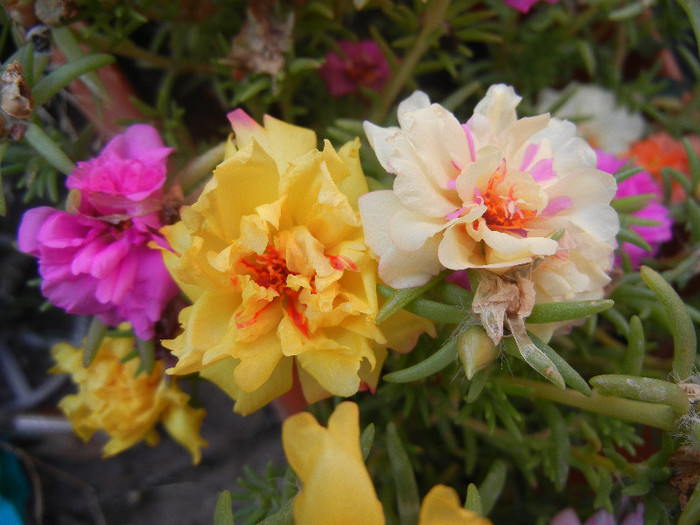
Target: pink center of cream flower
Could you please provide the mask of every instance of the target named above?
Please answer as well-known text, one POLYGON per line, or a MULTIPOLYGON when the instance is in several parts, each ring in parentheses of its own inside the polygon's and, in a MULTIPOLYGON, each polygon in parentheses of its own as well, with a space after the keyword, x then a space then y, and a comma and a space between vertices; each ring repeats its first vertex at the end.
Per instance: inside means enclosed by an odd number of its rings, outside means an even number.
POLYGON ((506 177, 506 163, 505 158, 489 179, 486 189, 482 195, 475 187, 475 202, 485 205, 487 209, 482 216, 489 228, 497 231, 522 230, 529 220, 537 216, 537 211, 521 207, 521 202, 515 196, 516 184, 512 184, 506 193, 499 191, 499 187, 506 177))

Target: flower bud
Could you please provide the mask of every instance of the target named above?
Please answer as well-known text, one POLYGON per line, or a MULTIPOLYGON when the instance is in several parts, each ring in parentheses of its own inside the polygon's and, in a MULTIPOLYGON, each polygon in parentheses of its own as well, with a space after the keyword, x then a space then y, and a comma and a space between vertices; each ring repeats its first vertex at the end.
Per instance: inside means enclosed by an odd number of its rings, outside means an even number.
POLYGON ((461 332, 457 338, 457 342, 458 354, 464 368, 467 379, 471 379, 477 372, 485 368, 498 357, 499 352, 483 328, 479 326, 472 326, 461 332))

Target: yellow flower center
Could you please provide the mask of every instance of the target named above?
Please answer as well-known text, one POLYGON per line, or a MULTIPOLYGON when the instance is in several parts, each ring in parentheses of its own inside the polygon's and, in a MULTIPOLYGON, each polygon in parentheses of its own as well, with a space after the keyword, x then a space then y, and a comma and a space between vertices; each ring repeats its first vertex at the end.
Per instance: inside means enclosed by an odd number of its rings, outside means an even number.
MULTIPOLYGON (((299 298, 302 289, 294 290, 287 287, 287 276, 299 274, 287 268, 287 262, 277 249, 270 245, 263 254, 255 254, 248 258, 239 259, 239 263, 247 269, 254 282, 260 286, 275 291, 286 304, 286 310, 292 321, 303 334, 308 338, 308 327, 307 322, 300 307, 299 298)), ((237 323, 238 328, 243 328, 252 324, 256 321, 259 314, 272 303, 268 303, 249 320, 237 323)), ((311 280, 312 293, 315 293, 313 276, 311 280)))

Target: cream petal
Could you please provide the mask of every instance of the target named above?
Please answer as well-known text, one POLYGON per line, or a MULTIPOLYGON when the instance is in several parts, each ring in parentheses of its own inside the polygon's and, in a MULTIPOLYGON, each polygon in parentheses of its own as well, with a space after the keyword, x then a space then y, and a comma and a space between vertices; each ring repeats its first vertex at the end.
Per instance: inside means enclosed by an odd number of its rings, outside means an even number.
POLYGON ((522 99, 521 97, 517 95, 512 87, 502 84, 497 84, 489 87, 485 96, 475 107, 474 113, 483 115, 487 118, 491 125, 494 134, 501 134, 515 122, 517 118, 515 109, 522 99))
POLYGON ((428 239, 419 251, 407 252, 392 248, 381 257, 378 268, 378 273, 381 279, 389 285, 395 288, 408 288, 423 285, 432 277, 444 269, 438 258, 438 247, 440 243, 441 235, 437 235, 428 239))
POLYGON ((389 234, 393 243, 399 250, 411 252, 420 249, 428 239, 444 229, 446 225, 446 221, 441 218, 428 218, 419 215, 405 208, 401 208, 391 215, 389 222, 389 234))
POLYGON ((394 213, 402 208, 401 204, 391 190, 381 190, 367 193, 359 198, 358 203, 364 231, 366 244, 380 259, 385 254, 395 249, 389 233, 389 224, 391 217, 394 213))

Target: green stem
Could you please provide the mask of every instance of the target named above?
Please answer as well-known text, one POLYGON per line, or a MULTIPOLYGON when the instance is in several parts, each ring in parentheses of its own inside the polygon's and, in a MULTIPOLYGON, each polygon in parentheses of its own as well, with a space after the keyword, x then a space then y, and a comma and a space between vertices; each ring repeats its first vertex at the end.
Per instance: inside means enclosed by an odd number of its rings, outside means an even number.
POLYGON ((665 430, 675 430, 678 417, 669 406, 609 396, 600 395, 595 391, 589 396, 585 396, 576 391, 568 389, 562 390, 552 385, 533 380, 518 378, 504 378, 501 380, 511 385, 527 388, 531 391, 527 395, 534 399, 544 399, 596 413, 612 416, 624 420, 647 425, 665 430))
POLYGON ((374 122, 381 122, 405 85, 424 54, 437 36, 436 32, 444 25, 446 16, 451 0, 436 0, 426 8, 426 16, 425 23, 413 46, 403 59, 396 74, 392 76, 383 91, 381 99, 370 120, 374 122))
POLYGON ((185 195, 189 195, 205 178, 207 178, 214 168, 223 161, 225 151, 227 143, 223 142, 212 148, 188 162, 176 176, 173 182, 180 185, 185 195))

